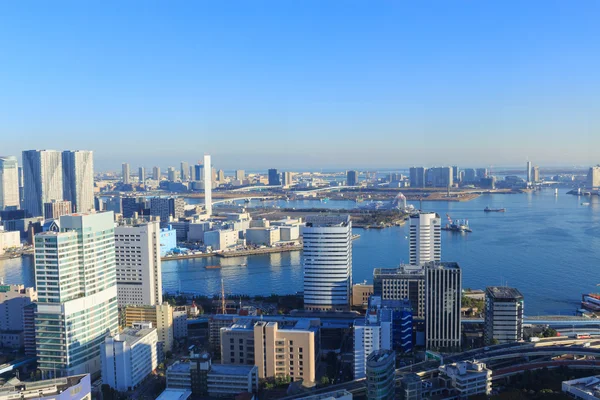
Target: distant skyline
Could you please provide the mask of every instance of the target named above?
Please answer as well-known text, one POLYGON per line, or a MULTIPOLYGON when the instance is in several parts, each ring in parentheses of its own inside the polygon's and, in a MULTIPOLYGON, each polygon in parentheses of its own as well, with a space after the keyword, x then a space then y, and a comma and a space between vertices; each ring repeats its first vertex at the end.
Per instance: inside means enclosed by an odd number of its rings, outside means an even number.
POLYGON ((121 162, 129 162, 134 172, 138 166, 179 166, 179 161, 193 162, 211 153, 215 167, 225 169, 324 169, 405 168, 411 165, 520 166, 528 159, 540 166, 585 166, 600 163, 600 46, 599 1, 462 2, 429 1, 411 4, 403 2, 309 1, 297 2, 179 2, 175 3, 121 2, 72 2, 57 8, 57 3, 0 3, 3 20, 0 26, 0 154, 21 157, 21 151, 32 149, 82 149, 95 151, 95 170, 120 170, 121 162))

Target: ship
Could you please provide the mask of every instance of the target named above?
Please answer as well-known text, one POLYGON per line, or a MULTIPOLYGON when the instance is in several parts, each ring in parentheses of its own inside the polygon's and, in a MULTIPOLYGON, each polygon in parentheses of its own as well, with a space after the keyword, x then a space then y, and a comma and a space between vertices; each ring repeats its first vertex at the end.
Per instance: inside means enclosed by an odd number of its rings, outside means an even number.
POLYGON ((600 295, 598 294, 590 293, 592 294, 586 294, 582 295, 582 299, 581 306, 585 309, 594 312, 600 311, 600 295))
POLYGON ((448 214, 446 214, 448 221, 448 222, 445 226, 441 228, 442 230, 462 233, 467 232, 472 232, 471 228, 469 227, 468 220, 452 220, 448 214))
POLYGON ((484 209, 484 212, 505 212, 506 210, 505 208, 493 209, 488 206, 484 209))
POLYGON ((204 268, 208 269, 219 269, 222 267, 219 265, 209 265, 204 268))

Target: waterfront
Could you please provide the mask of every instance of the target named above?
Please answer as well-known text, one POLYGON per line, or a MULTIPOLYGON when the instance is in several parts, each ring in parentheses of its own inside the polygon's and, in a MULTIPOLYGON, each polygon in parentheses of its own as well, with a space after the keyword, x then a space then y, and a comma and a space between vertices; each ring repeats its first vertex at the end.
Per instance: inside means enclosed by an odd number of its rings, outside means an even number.
MULTIPOLYGON (((527 315, 560 314, 572 314, 578 306, 581 293, 595 291, 600 279, 599 272, 600 250, 600 199, 596 196, 584 198, 565 194, 565 189, 556 198, 552 189, 527 194, 485 195, 466 203, 423 202, 423 209, 439 212, 444 219, 447 212, 453 218, 468 219, 473 233, 463 235, 450 232, 442 232, 442 259, 458 262, 463 269, 463 287, 478 288, 505 283, 518 288, 525 296, 527 315), (485 206, 507 209, 506 213, 483 213, 485 206), (590 202, 590 206, 581 206, 583 201, 590 202)), ((182 291, 210 295, 219 293, 221 279, 225 280, 226 292, 250 294, 292 293, 302 290, 301 251, 229 258, 209 257, 199 259, 163 261, 163 285, 166 291, 182 291), (205 265, 222 265, 222 269, 206 269, 205 265)), ((361 237, 353 243, 353 282, 371 281, 373 267, 392 267, 408 259, 408 225, 377 230, 354 229, 361 237)), ((33 284, 33 257, 18 259, 0 260, 0 275, 8 283, 33 284)), ((274 205, 291 208, 334 208, 347 207, 356 204, 347 201, 322 203, 314 200, 261 202, 265 206, 274 205)), ((252 201, 251 206, 260 204, 252 201)))

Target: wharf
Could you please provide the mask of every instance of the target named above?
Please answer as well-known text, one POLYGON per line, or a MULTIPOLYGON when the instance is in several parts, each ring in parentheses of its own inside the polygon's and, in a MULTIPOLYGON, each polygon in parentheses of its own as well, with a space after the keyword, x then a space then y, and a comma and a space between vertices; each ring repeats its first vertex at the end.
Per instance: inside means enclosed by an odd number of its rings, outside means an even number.
POLYGON ((161 257, 161 261, 168 261, 173 260, 188 259, 201 258, 214 256, 217 254, 209 253, 198 253, 196 254, 187 254, 173 255, 166 257, 161 257))
POLYGON ((219 257, 225 258, 245 256, 254 255, 285 252, 296 251, 302 250, 302 244, 297 244, 299 245, 281 246, 264 248, 245 250, 240 250, 217 253, 215 255, 219 257))

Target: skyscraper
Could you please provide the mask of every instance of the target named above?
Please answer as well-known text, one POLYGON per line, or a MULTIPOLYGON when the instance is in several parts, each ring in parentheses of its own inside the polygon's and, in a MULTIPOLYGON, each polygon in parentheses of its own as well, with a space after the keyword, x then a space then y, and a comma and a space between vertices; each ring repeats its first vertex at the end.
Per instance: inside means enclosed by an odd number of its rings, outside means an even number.
POLYGON ((183 198, 175 197, 171 197, 167 198, 163 197, 155 197, 150 200, 150 215, 160 217, 161 226, 167 226, 171 216, 175 220, 184 217, 185 211, 185 201, 183 198))
POLYGON ((177 172, 174 167, 168 167, 167 172, 167 179, 172 182, 178 181, 177 180, 177 172))
POLYGON ((39 368, 44 376, 66 376, 87 373, 93 374, 100 371, 100 347, 106 336, 117 332, 118 322, 114 232, 114 216, 112 212, 94 214, 84 214, 64 216, 60 217, 60 232, 49 231, 35 235, 35 276, 38 295, 37 313, 35 317, 36 335, 36 350, 39 368))
POLYGON ((271 186, 277 186, 281 184, 280 180, 280 176, 277 169, 269 169, 268 172, 268 184, 271 186))
POLYGON ((282 175, 282 186, 287 187, 289 187, 293 182, 293 173, 291 172, 283 172, 282 175))
POLYGON ((160 251, 160 224, 156 221, 139 223, 135 221, 129 225, 122 225, 115 228, 115 246, 118 257, 116 261, 117 295, 119 307, 130 305, 162 305, 162 275, 160 251))
POLYGON ((452 167, 435 167, 426 170, 425 173, 426 177, 425 181, 425 186, 438 187, 445 188, 453 186, 453 174, 452 167))
POLYGON ((438 214, 431 212, 426 213, 420 213, 410 217, 409 259, 410 264, 419 265, 431 261, 441 261, 441 220, 438 214))
POLYGON ((73 208, 73 212, 85 213, 94 210, 94 178, 93 155, 93 151, 63 151, 62 155, 63 177, 63 199, 71 202, 73 208))
POLYGON ((223 170, 219 170, 218 173, 218 178, 217 178, 220 183, 221 181, 221 183, 225 181, 225 174, 223 170))
POLYGON ((205 209, 208 216, 212 216, 212 173, 211 160, 211 156, 204 154, 204 160, 203 164, 204 168, 204 183, 205 205, 205 209))
POLYGON ((460 349, 461 341, 461 307, 462 279, 461 269, 458 264, 453 262, 431 262, 426 264, 425 269, 425 336, 427 349, 442 349, 453 351, 460 349))
POLYGON ((189 175, 188 177, 189 169, 189 164, 186 162, 182 161, 180 165, 180 176, 182 181, 186 181, 189 180, 189 175))
POLYGON ((538 166, 533 166, 532 169, 532 176, 533 182, 540 182, 540 171, 538 166))
POLYGON ((39 216, 43 215, 43 204, 55 200, 63 200, 63 178, 62 157, 60 152, 52 150, 29 150, 22 153, 23 162, 25 209, 33 216, 39 216))
POLYGON ((12 156, 4 157, 0 156, 0 211, 10 208, 16 209, 20 208, 19 191, 19 169, 16 157, 12 156))
POLYGON ((529 161, 527 161, 526 166, 526 181, 528 185, 532 182, 532 163, 529 161))
POLYGON ((239 181, 243 181, 245 178, 245 171, 240 169, 241 170, 236 170, 235 177, 235 179, 239 181))
POLYGON ((199 182, 203 180, 204 178, 203 165, 199 163, 194 166, 194 180, 199 182))
POLYGON ((138 181, 143 184, 145 181, 145 168, 143 167, 139 167, 138 172, 138 181))
POLYGON ((161 176, 161 172, 159 167, 158 166, 154 166, 156 167, 153 167, 153 179, 159 181, 160 181, 161 176))
POLYGON ((355 186, 357 185, 359 180, 358 175, 359 177, 358 171, 352 170, 346 172, 346 182, 347 186, 355 186))
POLYGON ((351 299, 350 295, 352 276, 352 224, 349 215, 332 215, 328 216, 307 216, 306 221, 306 226, 302 228, 303 240, 304 292, 304 309, 317 311, 338 310, 345 310, 349 309, 351 299))
POLYGON ((595 189, 600 187, 600 165, 596 166, 594 166, 589 169, 587 176, 587 188, 591 189, 595 189))
POLYGON ((425 316, 425 298, 424 294, 425 288, 425 272, 423 265, 401 265, 397 268, 375 268, 373 274, 373 292, 374 296, 379 296, 384 300, 403 300, 408 299, 413 310, 414 317, 422 320, 425 316))
POLYGON ((426 168, 422 167, 411 167, 409 170, 410 183, 410 187, 421 188, 425 187, 425 180, 426 168))
POLYGON ((523 317, 524 303, 522 294, 517 289, 506 287, 489 287, 486 289, 485 312, 485 326, 484 337, 486 344, 505 343, 516 342, 523 339, 523 317))
POLYGON ((370 308, 367 312, 364 318, 359 318, 354 321, 353 332, 354 330, 354 363, 353 367, 354 379, 364 378, 366 374, 368 356, 375 351, 382 350, 391 350, 393 345, 392 318, 392 309, 370 308))
POLYGON ((128 163, 123 163, 122 166, 122 180, 123 184, 129 184, 130 182, 130 167, 128 163))

